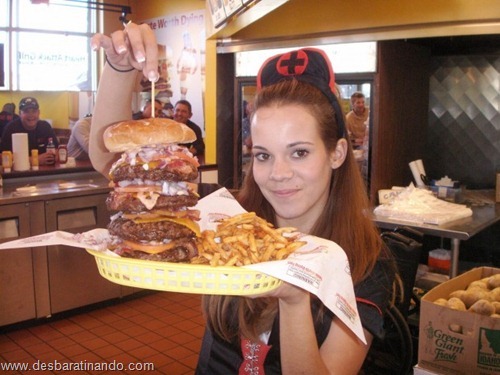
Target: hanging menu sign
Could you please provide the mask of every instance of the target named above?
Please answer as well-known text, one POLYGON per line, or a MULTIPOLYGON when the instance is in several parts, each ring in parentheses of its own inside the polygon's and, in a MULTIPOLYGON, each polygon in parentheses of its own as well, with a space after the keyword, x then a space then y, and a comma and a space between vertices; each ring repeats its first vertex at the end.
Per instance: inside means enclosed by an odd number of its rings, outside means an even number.
POLYGON ((221 26, 226 22, 233 16, 239 12, 244 8, 252 3, 257 2, 254 0, 207 0, 207 7, 210 11, 214 27, 217 28, 221 26))
POLYGON ((223 4, 223 0, 207 0, 209 7, 211 13, 212 21, 215 27, 218 27, 223 24, 226 20, 226 15, 225 10, 223 4))
POLYGON ((225 12, 226 12, 226 17, 230 17, 243 7, 243 3, 242 0, 223 0, 225 12))

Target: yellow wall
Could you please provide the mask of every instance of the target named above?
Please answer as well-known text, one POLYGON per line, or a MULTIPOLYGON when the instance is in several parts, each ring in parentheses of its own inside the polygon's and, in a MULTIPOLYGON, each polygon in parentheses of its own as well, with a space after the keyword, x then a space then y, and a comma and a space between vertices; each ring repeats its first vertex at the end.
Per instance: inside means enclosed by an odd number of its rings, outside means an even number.
POLYGON ((205 0, 182 0, 178 1, 152 0, 135 0, 138 6, 133 6, 133 15, 132 19, 135 21, 157 17, 163 15, 173 14, 185 12, 193 10, 204 9, 205 7, 205 0))
POLYGON ((1 106, 8 102, 12 102, 16 104, 16 113, 19 113, 19 102, 23 97, 30 96, 35 97, 39 102, 41 114, 40 115, 42 119, 51 119, 54 128, 69 128, 69 123, 70 93, 66 92, 32 92, 14 91, 12 92, 0 92, 0 102, 1 106))

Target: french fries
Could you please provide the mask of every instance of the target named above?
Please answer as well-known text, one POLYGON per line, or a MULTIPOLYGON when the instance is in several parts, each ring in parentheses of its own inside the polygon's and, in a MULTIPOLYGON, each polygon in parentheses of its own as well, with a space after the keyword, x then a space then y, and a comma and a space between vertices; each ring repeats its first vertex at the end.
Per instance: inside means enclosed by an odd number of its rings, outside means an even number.
POLYGON ((285 259, 290 254, 307 242, 297 240, 296 228, 289 227, 276 229, 269 223, 252 212, 247 212, 221 221, 216 230, 204 230, 198 240, 198 256, 190 261, 194 264, 208 264, 212 266, 240 266, 268 261, 285 259))

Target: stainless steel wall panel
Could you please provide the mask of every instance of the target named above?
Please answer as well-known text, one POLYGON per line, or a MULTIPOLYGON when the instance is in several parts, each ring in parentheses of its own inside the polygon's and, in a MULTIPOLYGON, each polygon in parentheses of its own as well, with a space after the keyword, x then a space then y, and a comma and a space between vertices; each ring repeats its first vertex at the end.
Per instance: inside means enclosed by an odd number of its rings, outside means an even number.
MULTIPOLYGON (((51 312, 55 313, 114 298, 121 297, 121 286, 110 282, 100 276, 94 258, 82 249, 65 246, 49 246, 48 251, 48 260, 51 312)), ((47 201, 45 209, 47 232, 58 230, 64 230, 74 233, 83 232, 97 227, 105 228, 109 221, 109 214, 104 203, 108 194, 98 194, 96 195, 59 199, 47 201), (82 225, 76 226, 66 222, 65 218, 68 213, 73 217, 77 217, 81 212, 82 225), (90 211, 92 218, 88 219, 90 211)))
POLYGON ((455 180, 459 180, 470 188, 490 188, 494 186, 495 169, 500 168, 500 55, 474 56, 461 55, 455 56, 433 57, 430 81, 428 146, 428 153, 423 156, 427 172, 431 178, 439 178, 446 175, 455 180))
MULTIPOLYGON (((21 249, 0 250, 0 326, 13 323, 22 320, 34 319, 36 315, 35 302, 35 289, 33 277, 33 261, 31 248, 25 248, 21 249)), ((0 216, 0 220, 9 220, 13 219, 19 223, 18 229, 20 237, 28 237, 30 233, 30 209, 28 204, 16 204, 1 206, 0 216)), ((7 242, 2 239, 0 242, 7 242)))

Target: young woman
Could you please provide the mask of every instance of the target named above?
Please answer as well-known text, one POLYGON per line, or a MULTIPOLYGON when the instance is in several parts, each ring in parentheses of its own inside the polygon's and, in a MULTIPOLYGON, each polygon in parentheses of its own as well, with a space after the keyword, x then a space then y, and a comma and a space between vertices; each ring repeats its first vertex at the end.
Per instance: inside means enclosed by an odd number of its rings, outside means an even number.
MULTIPOLYGON (((279 227, 292 226, 301 231, 337 242, 345 251, 349 259, 359 311, 367 340, 365 345, 316 298, 300 288, 286 283, 265 295, 249 298, 226 296, 204 296, 203 308, 208 321, 196 374, 355 374, 359 372, 374 336, 383 336, 383 311, 389 302, 393 275, 390 261, 377 231, 367 214, 369 207, 366 191, 350 145, 345 138, 344 119, 333 90, 334 81, 330 63, 319 49, 303 49, 271 58, 262 66, 258 79, 259 92, 255 100, 251 123, 252 151, 251 164, 238 198, 245 209, 256 213, 279 227)), ((94 114, 93 131, 97 134, 117 116, 98 112, 101 96, 111 93, 110 87, 122 86, 128 72, 117 72, 135 67, 147 76, 155 55, 148 48, 156 48, 156 42, 152 43, 150 33, 133 25, 111 39, 98 35, 93 39, 94 47, 103 46, 114 69, 105 69, 100 85, 94 114)))
POLYGON ((255 99, 254 112, 251 123, 252 155, 251 165, 238 198, 245 209, 256 213, 279 227, 295 227, 304 233, 308 233, 337 242, 347 253, 368 345, 363 344, 347 327, 310 294, 296 287, 286 284, 262 298, 253 299, 221 296, 204 296, 204 309, 207 316, 208 328, 204 338, 198 370, 198 374, 227 373, 253 373, 247 369, 261 367, 265 374, 356 374, 362 365, 373 336, 381 336, 383 331, 381 312, 389 302, 392 277, 390 262, 378 261, 383 246, 379 234, 366 214, 369 208, 366 191, 349 143, 344 137, 345 129, 340 107, 332 90, 334 83, 330 64, 323 52, 315 49, 302 49, 271 58, 262 66, 258 79, 260 90, 255 99), (303 65, 290 70, 283 70, 294 62, 303 61, 303 65))

